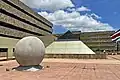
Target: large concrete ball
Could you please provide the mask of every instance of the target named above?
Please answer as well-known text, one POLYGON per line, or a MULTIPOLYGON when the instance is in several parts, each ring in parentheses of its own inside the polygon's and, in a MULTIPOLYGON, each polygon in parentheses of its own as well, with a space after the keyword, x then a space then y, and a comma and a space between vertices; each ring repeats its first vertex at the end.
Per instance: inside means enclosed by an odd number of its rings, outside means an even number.
POLYGON ((24 66, 39 65, 40 64, 44 57, 45 49, 45 47, 42 41, 38 38, 33 36, 28 36, 30 37, 26 37, 22 39, 19 41, 18 42, 15 47, 15 53, 14 51, 15 57, 17 61, 20 65, 20 66, 24 66))

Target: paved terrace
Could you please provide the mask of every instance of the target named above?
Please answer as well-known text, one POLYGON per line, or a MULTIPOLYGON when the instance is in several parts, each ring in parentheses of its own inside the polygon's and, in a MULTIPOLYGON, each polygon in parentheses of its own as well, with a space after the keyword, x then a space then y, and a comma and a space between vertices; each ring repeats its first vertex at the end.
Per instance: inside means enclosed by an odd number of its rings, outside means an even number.
POLYGON ((41 65, 45 66, 43 67, 45 68, 39 71, 34 72, 20 71, 12 71, 12 67, 13 68, 18 66, 18 64, 15 60, 5 61, 0 61, 0 80, 120 80, 120 60, 115 58, 120 58, 120 56, 116 56, 112 55, 114 56, 108 56, 108 59, 96 60, 86 60, 70 59, 44 59, 44 60, 41 65))

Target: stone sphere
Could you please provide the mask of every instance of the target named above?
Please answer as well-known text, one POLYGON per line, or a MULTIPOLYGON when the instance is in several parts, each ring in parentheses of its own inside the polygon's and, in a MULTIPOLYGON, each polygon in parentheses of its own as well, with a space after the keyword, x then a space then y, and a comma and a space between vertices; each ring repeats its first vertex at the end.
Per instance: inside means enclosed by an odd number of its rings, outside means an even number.
POLYGON ((39 65, 43 59, 44 57, 45 51, 45 47, 42 41, 38 38, 33 36, 28 36, 30 37, 25 37, 19 41, 18 42, 15 47, 15 51, 14 54, 17 61, 20 65, 21 66, 26 66, 39 65))

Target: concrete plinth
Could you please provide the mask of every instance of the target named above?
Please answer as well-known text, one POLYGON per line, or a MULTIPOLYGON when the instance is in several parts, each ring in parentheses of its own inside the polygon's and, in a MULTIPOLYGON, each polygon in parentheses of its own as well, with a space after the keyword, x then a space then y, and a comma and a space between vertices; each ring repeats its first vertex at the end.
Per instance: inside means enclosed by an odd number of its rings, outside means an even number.
POLYGON ((37 71, 42 69, 44 67, 39 65, 35 65, 33 66, 20 66, 13 68, 13 70, 22 71, 37 71))

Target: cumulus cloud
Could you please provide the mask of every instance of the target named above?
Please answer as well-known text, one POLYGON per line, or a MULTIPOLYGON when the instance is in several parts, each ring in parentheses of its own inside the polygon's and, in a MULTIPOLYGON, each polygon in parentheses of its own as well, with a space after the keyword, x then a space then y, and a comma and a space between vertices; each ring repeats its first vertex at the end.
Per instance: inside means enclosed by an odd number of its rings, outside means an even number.
POLYGON ((61 25, 69 30, 76 31, 80 30, 84 32, 93 31, 100 31, 113 30, 113 29, 109 24, 100 22, 100 21, 95 20, 92 16, 93 16, 93 14, 89 15, 80 15, 80 13, 76 11, 74 11, 70 13, 63 10, 58 10, 53 13, 41 12, 39 12, 37 13, 43 16, 53 23, 55 25, 61 25))
POLYGON ((67 11, 72 11, 70 12, 75 11, 81 12, 84 11, 92 11, 86 7, 82 6, 78 8, 71 7, 73 8, 67 8, 67 11))
POLYGON ((97 18, 97 19, 101 19, 102 18, 94 13, 92 13, 91 16, 97 18))
POLYGON ((19 0, 21 1, 30 7, 33 8, 44 10, 53 11, 61 9, 64 9, 68 7, 74 7, 74 5, 71 0, 19 0))
POLYGON ((86 7, 82 6, 78 8, 77 7, 76 11, 92 11, 86 7))
POLYGON ((91 9, 86 8, 88 7, 82 6, 78 8, 76 8, 74 4, 73 5, 72 0, 20 0, 24 3, 29 6, 29 7, 43 10, 45 12, 39 12, 37 13, 43 16, 53 23, 55 25, 60 25, 64 27, 69 30, 76 31, 80 30, 85 32, 92 31, 98 31, 113 30, 112 26, 111 26, 107 23, 103 23, 97 20, 97 19, 101 19, 101 17, 94 13, 90 14, 83 15, 79 14, 83 11, 91 11, 91 9), (48 11, 52 12, 50 13, 46 12, 48 11), (67 11, 64 11, 65 10, 67 11), (69 11, 71 12, 68 12, 69 11))
POLYGON ((76 9, 74 8, 67 8, 67 11, 76 11, 76 9))

